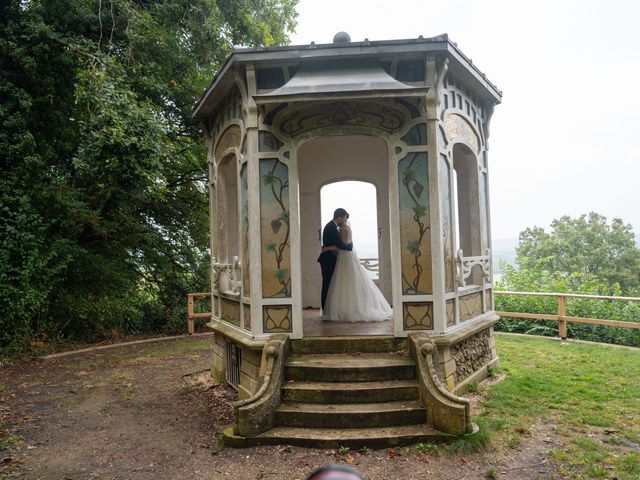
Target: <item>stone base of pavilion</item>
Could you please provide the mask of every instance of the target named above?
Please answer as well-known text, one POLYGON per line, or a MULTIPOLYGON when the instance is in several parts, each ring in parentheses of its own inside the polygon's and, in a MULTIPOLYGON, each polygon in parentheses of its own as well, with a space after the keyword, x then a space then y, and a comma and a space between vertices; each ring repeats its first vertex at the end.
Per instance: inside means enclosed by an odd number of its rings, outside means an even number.
POLYGON ((275 334, 264 340, 250 340, 218 320, 210 324, 216 331, 212 373, 219 381, 230 381, 229 344, 238 345, 236 382, 240 400, 234 403, 234 424, 224 431, 226 445, 242 447, 254 445, 285 444, 330 448, 339 446, 376 448, 430 441, 445 441, 475 432, 477 428, 470 420, 469 400, 460 396, 470 385, 487 377, 489 368, 497 368, 493 325, 498 318, 493 315, 478 318, 447 336, 431 336, 425 331, 410 332, 406 338, 382 334, 388 327, 383 322, 357 323, 322 322, 318 310, 306 310, 305 315, 305 337, 291 340, 286 334, 275 334), (362 335, 363 328, 378 334, 362 335))

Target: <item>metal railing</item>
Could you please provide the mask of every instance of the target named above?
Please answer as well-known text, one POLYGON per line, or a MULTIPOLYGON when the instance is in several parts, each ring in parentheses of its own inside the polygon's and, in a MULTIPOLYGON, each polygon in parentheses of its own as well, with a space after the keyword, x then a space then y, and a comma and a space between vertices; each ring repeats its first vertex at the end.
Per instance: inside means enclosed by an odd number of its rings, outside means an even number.
POLYGON ((623 301, 630 302, 640 302, 640 297, 627 297, 575 294, 563 293, 530 292, 494 291, 495 295, 532 296, 555 297, 557 300, 557 312, 554 314, 545 314, 518 312, 496 311, 496 314, 502 317, 554 321, 558 322, 559 337, 563 339, 567 339, 567 325, 569 322, 574 323, 591 324, 615 327, 632 328, 640 328, 640 318, 638 322, 568 316, 567 313, 567 298, 576 298, 598 300, 623 301))
POLYGON ((373 274, 374 279, 379 279, 379 269, 380 267, 378 258, 359 258, 360 262, 364 269, 369 272, 373 274))

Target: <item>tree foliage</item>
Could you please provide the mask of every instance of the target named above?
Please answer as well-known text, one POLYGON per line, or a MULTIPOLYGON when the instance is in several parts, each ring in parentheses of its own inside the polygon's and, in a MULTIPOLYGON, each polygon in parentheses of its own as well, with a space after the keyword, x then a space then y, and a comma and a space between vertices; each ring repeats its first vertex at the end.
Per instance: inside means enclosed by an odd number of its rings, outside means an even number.
POLYGON ((11 351, 27 349, 33 341, 66 337, 92 339, 118 332, 171 330, 184 322, 185 292, 208 289, 206 155, 199 127, 191 116, 191 108, 234 44, 253 46, 287 42, 287 33, 295 26, 295 0, 270 0, 266 1, 162 0, 151 2, 135 0, 10 0, 0 5, 0 350, 11 351))
MULTIPOLYGON (((497 290, 529 292, 574 293, 609 296, 640 296, 640 250, 637 246, 632 228, 619 219, 614 219, 609 226, 606 218, 596 213, 591 213, 575 219, 565 216, 553 221, 550 234, 537 227, 527 229, 520 234, 520 241, 517 252, 518 269, 505 263, 501 265, 503 274, 496 286, 497 290)), ((640 304, 633 302, 568 298, 566 307, 568 316, 640 322, 640 304)), ((603 342, 640 346, 640 330, 573 323, 568 322, 568 337, 603 342)), ((496 299, 496 310, 503 311, 549 314, 558 314, 556 297, 509 296, 497 294, 496 299)), ((503 318, 497 324, 497 330, 553 336, 559 335, 557 322, 503 318)))
POLYGON ((586 277, 592 276, 601 279, 609 285, 619 285, 623 293, 640 289, 640 249, 636 244, 632 226, 615 217, 609 225, 605 216, 592 212, 574 219, 566 215, 553 221, 549 233, 539 227, 528 228, 520 234, 516 260, 519 265, 529 265, 533 262, 544 261, 548 270, 561 273, 566 276, 578 273, 586 277))

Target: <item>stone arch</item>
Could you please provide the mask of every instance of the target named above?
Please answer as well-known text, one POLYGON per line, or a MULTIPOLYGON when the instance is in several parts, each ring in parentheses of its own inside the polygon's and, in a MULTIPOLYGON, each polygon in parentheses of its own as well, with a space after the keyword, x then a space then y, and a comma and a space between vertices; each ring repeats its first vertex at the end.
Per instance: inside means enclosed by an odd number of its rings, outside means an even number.
POLYGON ((239 225, 238 221, 239 217, 238 192, 239 164, 238 159, 235 153, 231 151, 218 160, 217 187, 217 202, 218 220, 217 224, 218 240, 218 262, 232 264, 234 256, 240 256, 239 248, 238 235, 239 225))
POLYGON ((378 242, 380 277, 379 282, 381 290, 390 301, 392 293, 390 247, 389 202, 389 189, 388 178, 389 166, 388 141, 384 136, 356 134, 360 129, 346 128, 342 135, 326 136, 317 136, 303 140, 297 145, 295 156, 299 182, 299 193, 300 211, 305 213, 301 217, 300 255, 302 274, 303 306, 319 306, 321 281, 319 268, 316 261, 321 243, 320 236, 322 227, 331 219, 320 218, 320 191, 323 186, 338 181, 356 180, 372 184, 376 187, 377 223, 382 232, 378 242))
MULTIPOLYGON (((456 231, 456 248, 463 251, 463 256, 468 257, 482 255, 482 225, 479 189, 479 172, 477 156, 466 143, 456 143, 451 147, 452 156, 454 192, 453 199, 457 220, 456 231)), ((476 283, 476 276, 474 272, 473 283, 476 283)))

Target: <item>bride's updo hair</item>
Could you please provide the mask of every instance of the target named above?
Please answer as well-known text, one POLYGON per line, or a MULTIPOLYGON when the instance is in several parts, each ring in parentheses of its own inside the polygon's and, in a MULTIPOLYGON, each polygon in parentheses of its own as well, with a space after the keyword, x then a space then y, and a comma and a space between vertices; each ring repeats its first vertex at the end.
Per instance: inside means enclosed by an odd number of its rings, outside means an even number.
POLYGON ((334 219, 339 218, 345 216, 348 218, 348 213, 345 209, 341 208, 339 208, 334 211, 334 215, 333 217, 334 219))

